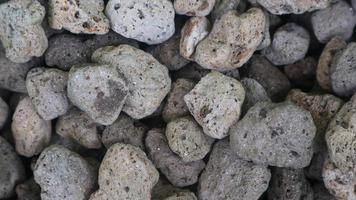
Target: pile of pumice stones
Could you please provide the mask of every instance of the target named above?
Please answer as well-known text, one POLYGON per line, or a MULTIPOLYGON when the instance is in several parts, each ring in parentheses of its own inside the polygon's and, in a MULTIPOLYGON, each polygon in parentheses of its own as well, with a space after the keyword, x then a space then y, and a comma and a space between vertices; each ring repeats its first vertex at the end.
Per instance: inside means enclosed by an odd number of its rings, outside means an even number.
POLYGON ((356 0, 144 0, 0 0, 0 199, 39 200, 256 200, 356 200, 356 47, 354 29, 356 22, 356 0))

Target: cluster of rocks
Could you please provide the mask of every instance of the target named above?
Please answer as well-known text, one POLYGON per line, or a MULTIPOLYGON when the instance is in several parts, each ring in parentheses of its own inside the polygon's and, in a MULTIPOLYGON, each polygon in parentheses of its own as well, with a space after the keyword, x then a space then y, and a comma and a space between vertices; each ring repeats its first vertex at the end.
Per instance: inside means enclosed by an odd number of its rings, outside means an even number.
POLYGON ((118 199, 139 200, 233 200, 283 199, 350 200, 356 199, 356 47, 354 32, 356 21, 356 1, 334 0, 88 0, 0 0, 0 199, 44 200, 114 200, 118 199))

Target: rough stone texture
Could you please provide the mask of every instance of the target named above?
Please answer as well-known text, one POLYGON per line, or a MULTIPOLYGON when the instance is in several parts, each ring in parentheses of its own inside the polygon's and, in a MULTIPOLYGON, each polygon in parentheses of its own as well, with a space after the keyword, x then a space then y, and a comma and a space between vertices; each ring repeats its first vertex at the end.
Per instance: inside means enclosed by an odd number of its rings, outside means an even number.
POLYGON ((268 190, 268 200, 282 200, 286 199, 291 200, 313 200, 313 191, 308 181, 304 175, 303 169, 294 169, 280 168, 276 167, 272 172, 272 177, 269 189, 268 190))
POLYGON ((10 112, 9 106, 7 104, 0 96, 0 131, 3 128, 8 119, 10 112))
POLYGON ((176 193, 164 199, 165 200, 197 200, 197 198, 194 193, 190 192, 180 192, 176 193))
POLYGON ((246 160, 250 160, 256 163, 266 165, 281 167, 286 167, 296 169, 308 166, 311 160, 313 153, 312 145, 316 130, 311 114, 305 110, 288 101, 281 103, 262 102, 257 104, 249 110, 242 120, 241 120, 230 129, 230 141, 232 150, 240 157, 246 160))
POLYGON ((330 76, 330 70, 332 62, 333 59, 335 54, 340 50, 344 49, 347 45, 345 41, 340 37, 336 36, 329 41, 324 48, 323 52, 322 53, 319 58, 319 60, 316 71, 316 78, 320 87, 324 89, 325 90, 330 91, 332 90, 330 76))
POLYGON ((352 95, 356 92, 356 43, 352 42, 347 45, 344 49, 337 53, 335 55, 332 62, 330 70, 330 76, 332 89, 337 95, 342 96, 348 97, 352 95))
POLYGON ((300 87, 305 87, 309 88, 313 87, 315 80, 315 78, 317 63, 316 59, 313 57, 307 57, 301 60, 300 60, 295 63, 288 65, 284 67, 284 72, 289 79, 295 86, 300 87))
POLYGON ((49 145, 51 136, 51 122, 45 120, 38 115, 29 97, 26 97, 19 102, 13 115, 11 127, 17 153, 27 157, 31 157, 40 153, 45 147, 49 145))
POLYGON ((276 32, 274 33, 272 42, 270 46, 262 50, 262 54, 275 65, 282 65, 291 64, 295 62, 304 58, 308 50, 310 42, 310 37, 308 31, 302 27, 294 23, 287 23, 276 30, 276 32))
POLYGON ((168 197, 174 194, 176 194, 182 192, 187 192, 190 190, 184 190, 180 188, 176 187, 175 187, 168 182, 164 177, 160 177, 160 178, 157 183, 154 187, 151 192, 151 200, 163 200, 168 197))
POLYGON ((157 182, 159 178, 159 173, 143 151, 137 147, 131 145, 118 143, 110 147, 105 156, 100 166, 98 182, 100 188, 97 192, 93 193, 90 199, 93 200, 99 200, 106 199, 110 200, 119 199, 129 199, 142 200, 151 199, 151 190, 157 182))
POLYGON ((293 89, 288 93, 287 99, 293 102, 297 105, 301 107, 310 112, 313 118, 313 120, 317 129, 316 135, 314 140, 316 144, 314 150, 317 151, 324 151, 326 143, 325 142, 325 133, 329 123, 333 118, 342 106, 345 103, 340 99, 334 96, 329 94, 321 95, 315 94, 305 93, 298 89, 293 89))
POLYGON ((181 36, 179 48, 180 54, 185 58, 191 60, 193 60, 194 54, 196 47, 199 43, 201 41, 209 34, 211 27, 211 25, 209 21, 206 17, 192 17, 186 22, 181 31, 181 36))
POLYGON ((246 200, 257 200, 267 189, 271 174, 268 168, 254 164, 254 163, 242 160, 233 153, 230 148, 227 140, 222 140, 215 144, 207 165, 199 180, 198 190, 199 200, 231 200, 235 199, 246 200))
POLYGON ((13 149, 11 145, 2 137, 0 135, 0 172, 1 170, 0 177, 0 198, 3 199, 11 197, 14 193, 14 189, 16 185, 25 179, 25 172, 23 164, 22 164, 20 159, 13 149))
POLYGON ((47 120, 51 120, 63 115, 67 112, 69 108, 69 104, 66 91, 67 87, 67 83, 68 77, 67 72, 62 71, 57 69, 50 69, 41 67, 43 68, 35 68, 29 71, 27 75, 26 82, 26 86, 28 93, 37 112, 43 119, 47 120))
POLYGON ((60 200, 64 199, 69 200, 83 200, 88 198, 96 183, 96 173, 93 167, 83 158, 78 154, 67 149, 59 145, 51 145, 42 152, 35 165, 33 170, 34 172, 34 178, 41 188, 41 200, 60 200))
POLYGON ((329 190, 330 193, 338 199, 342 200, 345 199, 349 200, 356 199, 356 195, 354 191, 355 191, 356 183, 355 171, 354 169, 349 171, 344 171, 336 167, 331 161, 332 160, 327 159, 324 164, 323 171, 323 178, 325 187, 329 190))
POLYGON ((204 68, 224 71, 234 69, 240 67, 249 60, 252 55, 263 39, 263 34, 265 29, 266 17, 261 9, 257 8, 253 8, 240 15, 234 10, 229 11, 223 15, 220 19, 215 22, 211 32, 206 38, 199 43, 196 49, 194 60, 204 68))
POLYGON ((175 31, 174 18, 175 14, 172 2, 167 0, 152 0, 148 1, 144 0, 135 0, 131 1, 123 0, 109 0, 109 1, 106 7, 106 14, 110 20, 111 28, 116 32, 128 38, 131 38, 149 44, 156 44, 164 42, 172 36, 175 31))
POLYGON ((70 138, 74 140, 79 144, 87 148, 92 149, 97 149, 101 147, 101 143, 96 124, 87 114, 73 107, 66 115, 60 117, 57 121, 55 129, 56 133, 65 138, 70 138))
POLYGON ((339 36, 345 40, 349 39, 352 35, 353 29, 356 23, 355 13, 352 8, 346 1, 340 0, 333 3, 330 7, 314 12, 311 17, 311 21, 315 36, 321 43, 327 43, 332 37, 339 36))
POLYGON ((288 79, 278 68, 274 66, 265 58, 263 56, 255 55, 251 59, 247 65, 241 69, 241 73, 243 77, 251 78, 255 80, 262 85, 265 89, 269 97, 274 101, 280 101, 284 99, 291 87, 291 85, 288 79), (268 76, 265 75, 268 74, 268 76))
POLYGON ((167 68, 156 60, 149 54, 143 51, 127 45, 121 45, 117 47, 109 46, 96 50, 92 56, 93 61, 104 64, 107 64, 113 67, 125 77, 129 91, 123 110, 125 112, 131 117, 135 119, 140 119, 151 115, 160 105, 163 100, 170 90, 171 82, 167 68))
POLYGON ((314 200, 336 200, 336 198, 328 192, 329 191, 325 188, 324 184, 320 183, 316 183, 318 184, 314 184, 312 187, 314 195, 312 196, 314 196, 314 200))
POLYGON ((42 64, 42 60, 38 58, 35 58, 26 63, 15 63, 6 58, 5 53, 2 48, 1 46, 0 49, 0 88, 3 88, 14 92, 27 93, 27 91, 25 81, 27 72, 32 68, 32 67, 37 66, 42 64))
POLYGON ((42 21, 45 15, 45 8, 36 0, 11 0, 0 5, 0 39, 6 51, 6 57, 10 59, 12 62, 19 63, 29 62, 32 57, 38 57, 42 55, 48 46, 47 38, 43 29, 41 26, 42 21))
POLYGON ((271 42, 271 38, 270 31, 271 21, 270 23, 271 19, 269 18, 272 18, 269 13, 265 10, 264 11, 265 18, 266 20, 265 27, 263 33, 263 37, 261 42, 258 46, 256 50, 261 50, 269 46, 270 46, 271 42))
POLYGON ((121 73, 111 66, 103 64, 84 64, 73 66, 71 69, 68 76, 68 88, 67 90, 69 98, 73 104, 85 112, 96 122, 105 125, 110 125, 117 119, 123 107, 129 92, 124 78, 121 73))
POLYGON ((167 125, 165 134, 167 138, 168 144, 171 150, 175 153, 182 158, 183 161, 188 162, 200 160, 204 158, 209 152, 213 142, 215 140, 209 137, 210 136, 205 135, 202 129, 196 121, 191 117, 187 116, 170 121, 167 125))
POLYGON ((65 29, 73 33, 98 34, 106 34, 109 30, 109 21, 106 17, 103 12, 105 6, 104 4, 104 0, 78 0, 74 1, 70 0, 49 0, 49 11, 48 21, 51 28, 56 29, 65 29))
POLYGON ((176 13, 181 15, 194 16, 206 16, 211 12, 214 7, 215 3, 215 0, 174 0, 174 8, 176 13))
POLYGON ((174 82, 173 82, 171 90, 169 94, 168 93, 167 101, 163 109, 162 115, 163 119, 167 122, 189 114, 189 111, 187 106, 184 101, 184 96, 192 90, 195 84, 191 81, 187 79, 178 79, 174 82))
POLYGON ((323 9, 329 6, 331 2, 331 0, 257 0, 256 2, 258 3, 266 9, 273 14, 277 15, 290 14, 301 14, 305 12, 310 12, 316 10, 323 9))
POLYGON ((189 60, 186 59, 180 55, 180 47, 181 34, 178 33, 165 42, 154 47, 152 49, 150 53, 161 63, 166 66, 169 70, 177 70, 183 67, 189 63, 189 60))
POLYGON ((271 100, 268 95, 266 91, 261 84, 256 81, 256 80, 248 78, 245 78, 241 80, 241 83, 245 91, 245 99, 242 106, 242 113, 244 113, 244 114, 252 107, 257 103, 266 101, 271 102, 271 100))
POLYGON ((147 134, 145 141, 146 146, 148 154, 150 158, 158 169, 160 170, 173 185, 179 187, 183 187, 191 185, 198 181, 198 177, 201 171, 205 168, 205 164, 202 160, 191 162, 186 163, 178 156, 172 152, 168 145, 167 140, 164 134, 164 129, 151 129, 147 134))
POLYGON ((20 200, 41 200, 40 193, 41 193, 41 189, 38 184, 34 181, 33 177, 27 180, 27 181, 16 186, 16 191, 17 199, 20 200))
POLYGON ((245 97, 245 92, 243 86, 237 80, 217 72, 211 72, 200 80, 200 81, 184 98, 185 101, 190 112, 194 117, 195 119, 203 128, 204 133, 214 138, 220 139, 226 137, 228 134, 229 128, 238 121, 241 111, 241 107, 245 97))
POLYGON ((326 133, 326 140, 329 152, 330 160, 339 168, 344 171, 348 170, 352 170, 356 168, 356 151, 355 147, 356 129, 356 95, 354 95, 349 102, 345 103, 329 124, 328 129, 326 133))
POLYGON ((212 21, 214 21, 218 19, 222 16, 227 12, 230 10, 235 10, 237 9, 239 5, 241 0, 215 0, 215 5, 211 13, 211 17, 212 21))
POLYGON ((119 118, 111 125, 106 127, 102 135, 102 141, 106 148, 108 148, 116 143, 119 143, 130 144, 137 147, 141 148, 143 150, 145 149, 144 142, 144 138, 145 134, 148 129, 145 125, 138 122, 136 122, 131 118, 128 116, 124 114, 120 114, 119 118))

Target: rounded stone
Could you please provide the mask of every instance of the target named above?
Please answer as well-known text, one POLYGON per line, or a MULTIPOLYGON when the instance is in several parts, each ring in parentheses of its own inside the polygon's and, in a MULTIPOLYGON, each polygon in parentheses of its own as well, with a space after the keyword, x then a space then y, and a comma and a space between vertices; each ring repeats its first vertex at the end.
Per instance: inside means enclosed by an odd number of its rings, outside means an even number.
POLYGON ((198 123, 202 126, 204 133, 211 137, 219 139, 226 137, 228 134, 229 128, 238 121, 241 111, 241 107, 245 97, 245 92, 243 86, 235 79, 224 75, 218 72, 213 71, 201 79, 197 85, 186 95, 185 94, 184 99, 190 112, 198 123))
POLYGON ((11 128, 13 136, 15 143, 16 150, 19 154, 27 157, 31 157, 40 153, 50 142, 52 129, 51 128, 51 121, 44 120, 41 116, 37 114, 36 110, 31 101, 30 97, 25 97, 24 99, 20 100, 12 117, 12 121, 11 128))
POLYGON ((67 149, 59 145, 51 145, 42 152, 35 165, 33 171, 35 181, 41 186, 41 200, 60 200, 64 199, 73 200, 83 200, 88 198, 95 186, 96 180, 96 173, 93 167, 83 158, 78 154, 67 149))
POLYGON ((301 14, 306 12, 310 12, 316 10, 323 9, 329 6, 331 2, 331 0, 267 0, 269 1, 263 0, 257 0, 256 2, 262 6, 270 12, 275 15, 292 14, 301 14))
POLYGON ((310 41, 310 37, 308 31, 304 28, 294 23, 288 23, 277 29, 273 36, 272 42, 270 46, 262 50, 262 54, 270 61, 275 65, 284 65, 291 64, 295 62, 304 58, 309 48, 310 41))
POLYGON ((72 103, 86 113, 96 122, 105 125, 112 124, 118 117, 123 107, 129 92, 124 77, 113 67, 103 64, 91 64, 74 65, 71 69, 68 76, 68 84, 67 89, 68 97, 72 103))
POLYGON ((111 23, 111 28, 116 32, 128 38, 131 38, 149 44, 156 44, 164 42, 174 34, 175 28, 174 18, 175 14, 172 2, 167 0, 152 0, 148 1, 144 0, 134 0, 130 1, 124 0, 109 0, 106 6, 106 13, 111 23))
POLYGON ((215 3, 215 0, 174 0, 174 8, 176 13, 181 15, 194 16, 206 16, 211 12, 214 7, 215 3))
POLYGON ((307 111, 299 107, 292 103, 288 102, 278 103, 264 102, 258 103, 249 110, 242 120, 241 120, 230 129, 230 142, 232 150, 241 158, 258 164, 281 167, 286 167, 296 169, 308 166, 312 158, 313 152, 312 145, 316 130, 311 114, 307 111))
POLYGON ((159 173, 143 151, 139 148, 126 144, 117 143, 110 147, 106 153, 100 166, 98 180, 99 190, 92 194, 90 200, 115 199, 129 199, 142 200, 151 199, 151 191, 153 187, 158 181, 159 177, 159 173))
POLYGON ((68 76, 67 72, 62 71, 57 69, 39 68, 34 68, 28 72, 26 80, 26 86, 28 93, 29 97, 31 98, 32 102, 35 107, 37 112, 43 119, 47 120, 51 120, 63 115, 67 112, 69 108, 69 104, 66 91, 67 85, 68 76))

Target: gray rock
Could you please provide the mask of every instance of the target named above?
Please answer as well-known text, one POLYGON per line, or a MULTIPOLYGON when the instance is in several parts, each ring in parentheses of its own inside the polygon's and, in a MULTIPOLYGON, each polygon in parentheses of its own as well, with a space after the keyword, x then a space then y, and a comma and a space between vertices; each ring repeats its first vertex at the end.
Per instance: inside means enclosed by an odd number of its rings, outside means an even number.
POLYGON ((7 104, 0 96, 0 131, 3 128, 8 119, 10 112, 9 106, 7 104))
POLYGON ((264 9, 265 20, 266 18, 265 28, 263 32, 263 37, 261 42, 257 48, 256 50, 261 50, 269 46, 270 46, 271 42, 271 38, 270 31, 271 21, 270 23, 271 19, 269 18, 272 18, 270 14, 265 10, 264 9))
POLYGON ((60 200, 64 199, 71 200, 83 200, 88 198, 96 183, 96 173, 93 167, 83 158, 78 154, 58 145, 52 145, 43 151, 37 161, 33 170, 35 181, 41 186, 41 200, 60 200))
POLYGON ((244 114, 252 107, 257 103, 266 101, 271 102, 271 100, 268 95, 266 91, 262 85, 255 80, 250 78, 243 78, 241 81, 241 83, 245 91, 245 99, 242 106, 242 113, 244 113, 244 114))
POLYGON ((198 190, 199 200, 231 200, 235 199, 244 200, 256 200, 267 190, 269 181, 271 177, 271 174, 268 168, 254 164, 250 162, 242 160, 233 153, 230 148, 227 140, 222 140, 215 144, 207 165, 199 180, 198 190))
POLYGON ((180 192, 176 193, 164 199, 165 200, 197 200, 197 198, 194 193, 190 192, 180 192))
POLYGON ((237 9, 239 5, 241 0, 215 0, 215 5, 211 13, 211 17, 212 21, 216 21, 215 20, 220 18, 223 15, 230 10, 235 10, 237 9))
POLYGON ((215 0, 174 0, 174 8, 176 13, 181 15, 196 16, 206 16, 211 12, 214 7, 215 3, 215 0))
POLYGON ((102 35, 96 35, 89 39, 85 41, 85 45, 88 46, 91 51, 91 55, 96 49, 103 47, 108 46, 110 45, 115 46, 123 44, 126 44, 134 47, 139 48, 139 46, 138 42, 132 39, 126 38, 115 32, 111 31, 106 34, 102 35))
POLYGON ((294 169, 280 168, 276 167, 272 172, 272 177, 269 189, 268 190, 268 199, 273 200, 282 200, 286 199, 291 200, 313 200, 313 191, 308 181, 304 175, 303 169, 294 169))
POLYGON ((295 86, 303 88, 311 88, 314 86, 315 82, 315 78, 317 63, 316 59, 313 57, 307 57, 303 59, 296 62, 292 64, 286 65, 284 68, 284 72, 289 79, 295 86))
POLYGON ((52 129, 51 128, 51 121, 44 120, 41 116, 37 114, 36 110, 32 103, 30 98, 28 97, 20 100, 12 117, 12 121, 11 128, 13 136, 15 143, 16 150, 19 154, 27 157, 31 157, 40 153, 50 142, 52 129))
POLYGON ((59 117, 56 124, 55 130, 57 134, 63 137, 68 139, 72 139, 81 145, 87 148, 92 149, 98 149, 101 147, 101 143, 97 128, 97 124, 85 113, 73 107, 66 115, 59 117))
POLYGON ((41 192, 41 188, 35 181, 33 177, 22 183, 16 186, 16 191, 17 199, 20 200, 41 200, 40 194, 41 192))
POLYGON ((347 97, 353 95, 356 91, 356 43, 353 42, 348 44, 345 48, 341 50, 334 56, 329 73, 330 75, 332 90, 338 95, 347 97))
POLYGON ((0 135, 0 172, 1 170, 0 177, 0 197, 1 199, 5 199, 10 197, 13 196, 15 187, 17 184, 25 179, 25 172, 23 164, 22 164, 20 159, 13 149, 11 145, 2 137, 0 135))
POLYGON ((222 71, 232 70, 240 67, 248 61, 263 39, 263 34, 265 29, 266 17, 261 9, 257 8, 251 8, 250 10, 240 15, 235 10, 231 10, 224 14, 220 19, 216 21, 209 35, 199 43, 196 49, 194 59, 198 64, 205 68, 222 71))
POLYGON ((295 62, 304 58, 308 50, 310 42, 310 37, 308 31, 302 27, 294 23, 288 23, 277 29, 273 36, 272 44, 268 48, 263 49, 262 54, 275 65, 282 65, 291 64, 295 62))
POLYGON ((290 14, 301 14, 305 12, 310 12, 316 10, 325 8, 329 6, 331 2, 331 0, 301 0, 303 1, 297 0, 267 0, 269 1, 263 0, 257 0, 256 2, 258 3, 265 8, 270 12, 273 14, 277 15, 290 14))
POLYGON ((296 169, 308 166, 311 160, 313 153, 312 145, 316 130, 311 114, 305 110, 288 101, 287 102, 279 103, 264 102, 258 103, 249 110, 242 120, 241 120, 230 129, 230 141, 232 150, 242 159, 249 160, 259 164, 281 167, 286 167, 296 169))
POLYGON ((186 117, 178 118, 168 123, 165 132, 170 149, 175 153, 182 158, 182 160, 186 162, 190 162, 200 160, 204 158, 210 150, 213 143, 214 139, 210 138, 209 136, 205 135, 202 129, 196 121, 192 117, 188 116, 186 117))
POLYGON ((69 1, 65 0, 49 0, 49 6, 48 13, 49 11, 48 21, 51 28, 56 29, 65 29, 73 33, 98 34, 106 34, 109 30, 109 21, 104 14, 103 11, 105 7, 104 0, 96 0, 92 1, 84 0, 69 1))
POLYGON ((326 140, 328 148, 330 159, 336 166, 338 168, 343 171, 350 170, 354 170, 356 167, 356 151, 354 141, 356 137, 356 129, 355 125, 356 121, 356 95, 354 95, 349 102, 345 103, 343 107, 338 112, 330 123, 326 132, 326 140))
POLYGON ((43 119, 47 120, 51 120, 63 115, 67 112, 69 108, 69 104, 66 91, 68 76, 66 72, 56 69, 38 68, 34 68, 28 72, 26 80, 26 86, 28 93, 29 97, 31 98, 32 102, 35 107, 37 112, 43 119))
POLYGON ((169 94, 168 95, 166 103, 163 109, 162 116, 165 121, 168 122, 177 118, 185 116, 189 114, 189 111, 187 106, 184 101, 184 96, 192 90, 195 84, 191 81, 189 79, 185 79, 181 78, 183 79, 178 79, 174 82, 173 82, 171 90, 169 94))
POLYGON ((143 151, 137 147, 131 145, 118 143, 109 148, 100 166, 98 182, 100 189, 91 195, 91 200, 101 200, 106 199, 110 200, 119 199, 129 199, 142 200, 151 199, 151 190, 157 182, 159 178, 159 173, 143 151))
POLYGON ((109 46, 96 50, 92 56, 93 61, 103 64, 107 64, 111 66, 123 75, 126 79, 129 92, 123 110, 126 113, 131 117, 135 119, 140 119, 151 115, 161 104, 161 103, 170 90, 171 82, 167 68, 156 60, 149 54, 143 51, 127 45, 121 45, 117 47, 109 46))
POLYGON ((245 97, 245 92, 241 83, 234 79, 217 72, 213 71, 200 80, 200 81, 188 94, 184 96, 184 99, 190 112, 194 117, 195 119, 203 128, 204 133, 214 138, 220 139, 226 137, 228 134, 229 128, 238 121, 241 111, 241 107, 245 97))
POLYGON ((67 90, 69 98, 73 104, 85 112, 96 122, 105 125, 110 125, 117 119, 123 107, 129 92, 127 87, 125 77, 113 67, 103 64, 82 64, 73 66, 70 71, 68 77, 68 86, 67 90))
POLYGON ((152 196, 151 197, 152 200, 163 200, 166 198, 171 196, 172 195, 182 192, 189 192, 189 190, 185 190, 177 187, 175 187, 168 182, 165 178, 161 177, 160 178, 157 183, 154 187, 151 192, 152 196))
POLYGON ((333 195, 332 196, 329 192, 325 187, 323 183, 316 183, 318 184, 314 184, 312 187, 314 195, 314 200, 336 200, 336 199, 333 195))
POLYGON ((102 141, 106 148, 108 148, 116 143, 119 143, 130 144, 137 147, 141 148, 143 150, 145 149, 144 142, 144 138, 145 134, 148 129, 145 125, 138 122, 136 122, 131 118, 128 116, 124 114, 120 114, 119 118, 111 125, 107 126, 103 132, 102 137, 102 141))
POLYGON ((321 43, 327 43, 332 37, 339 36, 345 40, 349 39, 353 32, 354 27, 356 23, 355 13, 352 8, 346 1, 340 0, 333 3, 330 7, 314 12, 311 17, 311 21, 315 36, 321 43))
POLYGON ((172 152, 168 145, 167 140, 164 134, 164 129, 153 129, 148 132, 145 142, 148 154, 150 158, 158 169, 160 170, 173 185, 179 187, 183 187, 191 185, 198 181, 198 177, 200 173, 204 168, 205 164, 202 160, 191 162, 186 163, 178 156, 172 152))
POLYGON ((284 99, 291 87, 291 85, 288 79, 278 68, 274 66, 266 59, 262 56, 255 55, 251 59, 247 65, 240 70, 243 77, 247 77, 255 80, 262 85, 265 89, 269 97, 274 101, 280 101, 284 99), (268 76, 265 75, 268 74, 268 76))
POLYGON ((164 42, 174 34, 175 30, 174 18, 175 12, 171 1, 163 0, 153 0, 149 1, 143 0, 135 0, 131 1, 121 0, 110 0, 106 6, 106 13, 111 23, 111 28, 116 32, 128 38, 131 38, 149 44, 156 44, 164 42))
POLYGON ((177 70, 183 67, 189 63, 189 60, 186 59, 180 55, 180 46, 181 34, 178 33, 176 34, 166 41, 152 48, 150 52, 158 61, 164 65, 170 70, 177 70))
POLYGON ((41 26, 42 21, 45 15, 45 8, 36 0, 11 0, 0 5, 0 39, 6 51, 6 57, 10 59, 12 62, 19 63, 29 62, 32 57, 40 57, 46 49, 48 45, 47 38, 43 29, 41 26))

